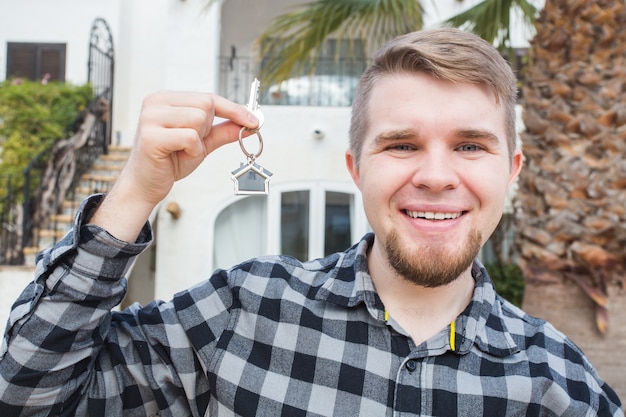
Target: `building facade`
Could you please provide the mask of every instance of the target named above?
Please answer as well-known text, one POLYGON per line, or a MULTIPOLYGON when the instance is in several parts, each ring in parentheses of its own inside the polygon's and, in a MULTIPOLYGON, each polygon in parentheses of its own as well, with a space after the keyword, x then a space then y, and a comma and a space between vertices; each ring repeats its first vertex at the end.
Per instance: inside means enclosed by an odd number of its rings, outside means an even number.
MULTIPOLYGON (((231 173, 247 160, 237 142, 219 149, 192 175, 178 183, 152 216, 156 239, 150 249, 139 258, 129 277, 129 295, 125 303, 136 301, 144 303, 155 298, 169 299, 172 294, 208 277, 215 268, 227 267, 251 257, 264 254, 287 253, 302 258, 315 258, 345 247, 357 241, 369 228, 362 209, 360 196, 345 167, 344 156, 348 138, 351 93, 360 74, 356 69, 341 75, 327 69, 311 77, 297 77, 280 86, 261 86, 262 105, 265 121, 262 131, 264 146, 257 162, 272 173, 269 195, 236 196, 231 173), (172 216, 171 207, 177 207, 178 216, 172 216)), ((35 58, 41 60, 34 77, 43 76, 47 67, 63 73, 55 77, 79 85, 86 82, 90 26, 98 17, 107 22, 113 38, 115 71, 112 133, 114 144, 131 146, 143 98, 152 92, 163 89, 216 92, 244 105, 259 61, 255 58, 255 39, 270 25, 273 18, 308 0, 224 0, 210 3, 206 0, 60 0, 52 5, 44 0, 0 1, 0 80, 7 78, 14 65, 14 48, 32 47, 35 58), (51 49, 57 53, 55 60, 40 54, 51 49)), ((441 0, 436 2, 424 1, 427 25, 432 25, 478 1, 441 0)), ((252 151, 258 145, 252 136, 244 142, 252 151)), ((342 47, 330 41, 329 49, 342 47)))

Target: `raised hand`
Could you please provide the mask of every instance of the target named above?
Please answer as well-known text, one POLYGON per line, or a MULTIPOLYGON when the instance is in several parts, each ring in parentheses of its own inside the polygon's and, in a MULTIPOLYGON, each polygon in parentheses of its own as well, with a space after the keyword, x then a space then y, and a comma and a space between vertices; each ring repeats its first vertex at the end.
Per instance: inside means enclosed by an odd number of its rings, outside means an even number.
POLYGON ((135 239, 154 207, 169 193, 175 181, 185 177, 195 170, 212 151, 223 145, 237 140, 241 127, 256 128, 259 120, 245 107, 214 94, 191 92, 180 92, 162 91, 146 97, 143 103, 134 144, 129 159, 114 186, 92 218, 90 222, 101 226, 114 236, 123 240, 131 240, 135 239), (216 117, 226 120, 214 125, 216 117))

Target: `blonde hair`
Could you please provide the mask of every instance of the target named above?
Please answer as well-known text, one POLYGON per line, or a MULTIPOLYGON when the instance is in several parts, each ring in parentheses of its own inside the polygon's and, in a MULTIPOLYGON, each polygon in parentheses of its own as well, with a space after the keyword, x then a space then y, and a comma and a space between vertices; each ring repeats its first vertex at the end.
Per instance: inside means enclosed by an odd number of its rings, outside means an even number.
POLYGON ((497 103, 504 107, 509 157, 511 158, 516 147, 515 108, 517 97, 516 78, 510 66, 494 46, 474 34, 453 28, 437 28, 418 31, 397 37, 382 47, 376 55, 373 62, 365 71, 358 83, 352 107, 350 131, 350 147, 358 164, 360 160, 364 136, 368 129, 368 106, 372 90, 378 80, 387 76, 400 73, 426 73, 435 78, 456 83, 473 83, 485 85, 494 93, 497 103))

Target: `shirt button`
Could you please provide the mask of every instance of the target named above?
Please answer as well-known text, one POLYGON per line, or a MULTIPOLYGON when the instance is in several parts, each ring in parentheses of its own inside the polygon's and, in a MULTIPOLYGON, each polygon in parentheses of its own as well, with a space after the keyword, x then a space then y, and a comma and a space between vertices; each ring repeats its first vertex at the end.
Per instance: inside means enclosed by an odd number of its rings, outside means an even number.
POLYGON ((415 360, 408 360, 406 364, 406 369, 410 372, 412 372, 416 370, 417 366, 417 364, 415 360))

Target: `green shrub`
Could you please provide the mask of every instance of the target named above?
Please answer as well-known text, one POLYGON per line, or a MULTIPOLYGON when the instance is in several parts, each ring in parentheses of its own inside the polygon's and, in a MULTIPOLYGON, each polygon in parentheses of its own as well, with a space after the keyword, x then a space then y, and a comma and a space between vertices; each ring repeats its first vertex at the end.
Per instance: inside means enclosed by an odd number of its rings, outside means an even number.
MULTIPOLYGON (((66 138, 74 132, 72 124, 83 110, 85 110, 93 96, 91 85, 74 86, 70 84, 53 82, 44 85, 39 82, 20 80, 7 80, 0 83, 0 178, 5 178, 10 175, 16 180, 15 186, 19 191, 23 185, 23 170, 34 157, 51 146, 54 141, 66 138)), ((5 189, 0 194, 4 194, 5 189)))
POLYGON ((485 264, 485 266, 497 291, 500 295, 512 303, 518 306, 521 306, 524 293, 524 280, 521 270, 518 265, 511 263, 504 264, 496 263, 485 264))

